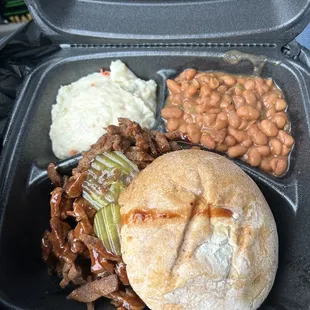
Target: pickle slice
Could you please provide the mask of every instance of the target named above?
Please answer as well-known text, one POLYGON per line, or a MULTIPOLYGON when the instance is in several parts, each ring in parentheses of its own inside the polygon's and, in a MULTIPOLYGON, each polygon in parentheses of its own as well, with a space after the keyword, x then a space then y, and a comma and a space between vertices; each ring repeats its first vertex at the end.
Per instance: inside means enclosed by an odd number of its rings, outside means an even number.
POLYGON ((112 253, 117 255, 121 255, 120 244, 120 205, 112 203, 106 206, 98 211, 95 216, 94 221, 94 231, 97 237, 102 240, 104 245, 106 249, 112 253))
POLYGON ((129 160, 125 155, 119 152, 106 152, 96 156, 88 170, 87 179, 82 183, 83 197, 88 201, 91 206, 97 210, 94 220, 94 231, 97 237, 101 239, 106 249, 112 253, 117 255, 121 255, 120 238, 120 228, 121 224, 120 207, 118 203, 118 199, 121 193, 139 171, 136 165, 129 160))
POLYGON ((133 178, 139 171, 136 165, 129 160, 125 155, 120 152, 106 152, 96 156, 88 170, 88 174, 86 180, 82 183, 83 196, 90 204, 93 207, 98 211, 110 203, 117 202, 121 191, 130 183, 133 178))

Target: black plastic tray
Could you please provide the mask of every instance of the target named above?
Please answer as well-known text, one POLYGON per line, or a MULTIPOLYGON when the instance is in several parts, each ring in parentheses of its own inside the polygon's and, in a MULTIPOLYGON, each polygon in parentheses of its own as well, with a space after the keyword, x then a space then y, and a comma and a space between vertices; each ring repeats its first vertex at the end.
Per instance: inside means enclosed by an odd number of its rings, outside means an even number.
MULTIPOLYGON (((108 68, 112 60, 121 59, 140 77, 146 79, 155 79, 158 85, 157 128, 162 129, 162 123, 159 113, 167 94, 165 83, 166 77, 172 77, 189 67, 194 67, 200 70, 221 71, 244 74, 252 74, 254 68, 250 62, 244 61, 237 65, 228 64, 223 59, 224 52, 233 48, 250 53, 266 55, 267 62, 262 72, 263 77, 273 77, 275 81, 283 90, 289 105, 288 111, 292 124, 292 133, 297 141, 292 153, 289 172, 283 178, 275 178, 235 160, 255 181, 261 189, 269 204, 276 219, 280 242, 279 267, 274 287, 261 309, 284 309, 288 310, 309 309, 310 303, 310 265, 309 261, 310 245, 310 209, 308 205, 310 200, 309 175, 310 130, 309 126, 310 100, 309 94, 310 74, 299 64, 283 56, 276 45, 239 46, 209 45, 198 45, 143 47, 136 46, 80 48, 68 47, 57 54, 54 58, 43 64, 30 75, 21 90, 4 142, 4 147, 0 166, 0 306, 16 309, 84 309, 84 305, 66 300, 67 291, 63 291, 58 287, 59 279, 48 275, 46 267, 41 259, 40 239, 49 222, 49 193, 52 189, 45 170, 48 163, 55 160, 48 135, 51 121, 50 115, 51 107, 55 100, 58 88, 102 67, 108 68)), ((106 301, 102 301, 97 309, 113 309, 106 301)))

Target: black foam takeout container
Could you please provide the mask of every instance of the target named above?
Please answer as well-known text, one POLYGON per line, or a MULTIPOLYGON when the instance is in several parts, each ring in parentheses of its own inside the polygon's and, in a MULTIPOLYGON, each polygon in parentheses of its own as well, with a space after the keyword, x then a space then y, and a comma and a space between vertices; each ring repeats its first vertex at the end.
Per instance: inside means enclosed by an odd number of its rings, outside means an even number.
MULTIPOLYGON (((310 305, 310 201, 309 178, 310 130, 309 126, 310 100, 310 73, 300 64, 284 56, 281 51, 283 45, 294 38, 309 21, 310 1, 291 1, 269 0, 245 1, 241 0, 219 1, 132 1, 69 1, 27 0, 27 4, 37 23, 62 49, 47 61, 42 63, 26 80, 21 90, 4 139, 4 146, 0 163, 0 309, 84 309, 85 305, 66 300, 67 291, 59 288, 59 279, 48 276, 46 267, 41 259, 40 238, 49 225, 49 192, 53 189, 45 170, 49 162, 58 161, 52 153, 49 131, 51 120, 50 112, 60 86, 71 82, 102 67, 109 68, 111 60, 122 59, 135 74, 144 79, 154 79, 158 85, 157 116, 156 129, 163 129, 160 111, 167 95, 165 80, 190 67, 210 71, 221 71, 240 74, 253 74, 253 64, 246 59, 235 65, 225 61, 225 53, 233 49, 256 55, 264 55, 266 62, 260 74, 264 77, 272 77, 283 91, 288 104, 288 112, 292 125, 292 133, 296 142, 291 156, 289 172, 279 179, 268 175, 237 160, 234 161, 251 176, 261 189, 271 208, 277 223, 280 244, 279 253, 279 268, 273 289, 260 309, 309 309, 310 305)), ((98 309, 114 309, 104 300, 99 303, 98 309)), ((66 164, 70 168, 77 162, 74 158, 66 164)))

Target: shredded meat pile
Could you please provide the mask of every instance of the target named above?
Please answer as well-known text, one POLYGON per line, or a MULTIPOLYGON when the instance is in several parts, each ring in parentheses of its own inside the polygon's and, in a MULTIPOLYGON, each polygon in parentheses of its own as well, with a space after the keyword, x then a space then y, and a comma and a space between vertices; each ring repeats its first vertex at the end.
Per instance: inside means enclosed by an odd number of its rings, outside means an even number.
POLYGON ((55 187, 51 194, 50 204, 51 210, 50 231, 45 231, 42 240, 42 257, 52 272, 56 272, 61 279, 60 285, 63 289, 70 283, 76 287, 67 298, 76 300, 87 304, 88 309, 94 309, 94 301, 101 297, 111 298, 111 302, 119 310, 131 309, 135 310, 142 309, 146 306, 131 288, 127 277, 126 266, 123 262, 121 257, 108 252, 105 248, 101 240, 94 235, 93 222, 96 211, 88 203, 82 196, 82 184, 87 176, 87 171, 93 159, 99 154, 109 151, 121 151, 142 170, 157 157, 164 153, 181 149, 177 141, 181 137, 179 132, 172 132, 165 134, 159 132, 143 129, 136 123, 124 118, 119 118, 119 126, 112 125, 107 127, 107 133, 100 138, 91 148, 88 152, 83 153, 77 168, 73 169, 71 177, 59 175, 57 168, 52 162, 48 167, 48 174, 55 187))

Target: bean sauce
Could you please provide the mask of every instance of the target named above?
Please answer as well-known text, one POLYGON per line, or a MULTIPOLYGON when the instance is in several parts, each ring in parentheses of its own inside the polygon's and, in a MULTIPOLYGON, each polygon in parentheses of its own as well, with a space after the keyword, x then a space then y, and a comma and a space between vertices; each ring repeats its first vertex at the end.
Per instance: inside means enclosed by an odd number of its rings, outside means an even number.
POLYGON ((282 92, 274 83, 272 79, 264 79, 259 77, 232 75, 224 73, 210 72, 200 72, 193 69, 187 69, 176 78, 167 80, 167 86, 170 92, 165 107, 161 112, 163 118, 167 121, 166 126, 168 131, 180 130, 184 137, 193 143, 201 145, 209 149, 224 153, 233 158, 240 158, 251 166, 258 167, 264 171, 280 177, 287 171, 289 155, 294 144, 294 140, 290 133, 291 125, 286 111, 287 105, 282 92))

